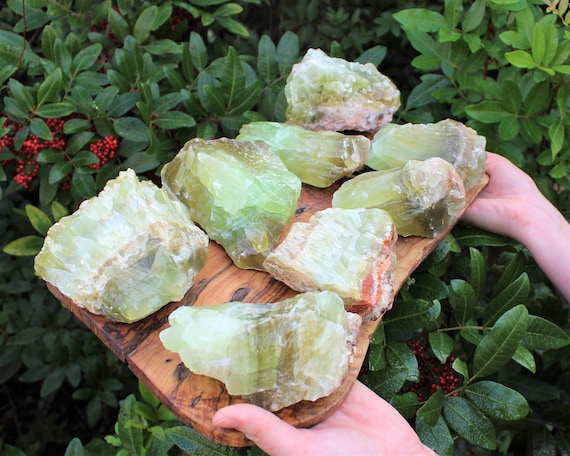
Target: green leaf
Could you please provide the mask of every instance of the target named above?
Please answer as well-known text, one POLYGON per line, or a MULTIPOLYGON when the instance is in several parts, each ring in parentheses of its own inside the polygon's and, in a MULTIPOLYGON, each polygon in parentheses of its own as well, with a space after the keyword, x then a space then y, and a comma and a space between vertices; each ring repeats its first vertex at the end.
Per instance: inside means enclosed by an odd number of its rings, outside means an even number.
POLYGON ((278 68, 276 46, 268 35, 263 35, 260 39, 258 45, 258 49, 257 70, 262 80, 267 84, 277 78, 279 69, 278 68))
POLYGON ((76 111, 76 107, 72 103, 64 102, 59 102, 55 103, 48 103, 43 105, 36 110, 37 115, 43 118, 56 118, 68 116, 76 111))
POLYGON ((197 124, 194 118, 188 114, 178 111, 169 111, 165 113, 160 115, 157 119, 153 120, 153 124, 157 126, 162 129, 169 130, 193 127, 197 124))
POLYGON ((35 256, 40 250, 43 244, 44 239, 42 237, 34 235, 29 235, 17 239, 7 244, 3 249, 4 253, 15 256, 35 256))
POLYGON ((187 454, 201 454, 239 456, 239 450, 235 448, 220 445, 204 437, 189 427, 183 426, 175 426, 169 428, 165 431, 168 438, 179 448, 187 454))
POLYGON ((217 8, 214 12, 214 16, 230 16, 239 14, 243 11, 243 7, 240 5, 236 3, 226 3, 217 8))
POLYGON ((201 71, 206 67, 207 61, 207 49, 205 44, 202 38, 199 34, 195 32, 191 32, 190 36, 189 45, 190 54, 192 63, 196 69, 196 70, 201 71))
POLYGON ((387 52, 387 48, 385 46, 377 45, 366 50, 359 55, 354 61, 364 64, 369 63, 375 64, 373 65, 377 67, 380 66, 382 62, 386 56, 387 52))
POLYGON ((428 335, 428 340, 431 348, 434 354, 441 363, 444 363, 448 358, 452 352, 454 345, 454 340, 450 336, 445 333, 441 332, 430 332, 428 335))
POLYGON ((487 124, 497 123, 509 115, 504 109, 501 103, 494 101, 483 101, 477 104, 467 106, 465 110, 468 115, 474 119, 487 124))
POLYGON ((16 66, 8 65, 4 65, 4 66, 0 68, 0 84, 2 84, 11 76, 17 71, 17 67, 16 66))
POLYGON ((511 140, 517 136, 520 130, 519 120, 516 116, 510 115, 501 120, 499 124, 499 135, 502 140, 507 141, 511 140))
POLYGON ((55 184, 61 181, 68 175, 73 171, 73 166, 71 162, 62 160, 55 163, 53 167, 49 170, 49 176, 48 180, 49 184, 55 184))
POLYGON ((528 311, 524 305, 519 305, 504 313, 496 322, 490 332, 485 335, 475 350, 473 358, 473 375, 471 379, 475 378, 486 377, 496 372, 508 362, 514 354, 520 341, 524 335, 526 331, 528 320, 528 311))
POLYGON ((32 205, 28 204, 25 207, 25 212, 33 227, 38 233, 44 236, 46 235, 48 230, 51 226, 53 222, 47 214, 38 208, 32 205))
POLYGON ((417 273, 414 277, 413 294, 427 300, 441 300, 447 298, 448 294, 448 289, 444 282, 438 278, 430 274, 424 273, 417 273))
POLYGON ((70 52, 65 43, 59 38, 57 38, 54 43, 54 60, 60 67, 64 74, 71 75, 72 56, 70 52))
POLYGON ((111 30, 120 42, 124 42, 126 37, 129 32, 129 24, 122 15, 113 8, 109 8, 109 14, 108 19, 111 30))
POLYGON ((141 44, 149 38, 151 31, 155 29, 155 20, 157 16, 158 8, 156 5, 152 5, 142 10, 138 16, 134 25, 133 34, 137 43, 141 44))
POLYGON ((517 50, 505 53, 505 57, 510 64, 519 68, 531 69, 536 68, 537 64, 529 53, 523 50, 517 50))
POLYGON ((445 456, 453 456, 454 452, 453 449, 454 447, 453 438, 443 416, 440 416, 434 426, 430 426, 420 417, 416 417, 415 425, 415 429, 422 442, 423 443, 430 448, 434 449, 438 455, 445 456))
POLYGON ((561 390, 556 386, 536 376, 523 374, 519 374, 513 377, 508 376, 501 379, 501 383, 514 389, 523 395, 528 401, 543 402, 558 400, 560 397, 561 390))
POLYGON ((45 378, 42 383, 40 391, 40 397, 45 397, 59 389, 62 385, 65 378, 65 371, 60 366, 49 373, 45 378))
POLYGON ((469 7, 466 12, 462 20, 462 27, 464 32, 470 32, 476 29, 482 22, 485 16, 486 9, 485 0, 475 0, 469 7))
POLYGON ((237 98, 235 98, 233 102, 228 104, 228 115, 238 115, 243 114, 247 111, 253 108, 259 101, 263 90, 262 85, 258 80, 237 94, 237 98))
POLYGON ((82 72, 90 68, 94 65, 101 54, 102 50, 102 44, 98 43, 95 43, 84 48, 76 54, 73 60, 73 66, 77 73, 82 72))
POLYGON ((371 345, 367 355, 368 361, 368 366, 370 370, 374 372, 379 371, 385 368, 387 364, 385 350, 383 345, 371 345))
POLYGON ((144 143, 149 141, 148 126, 138 118, 134 117, 123 117, 112 120, 114 127, 118 135, 126 139, 136 142, 144 143))
POLYGON ((471 247, 469 248, 470 258, 470 283, 475 293, 475 301, 482 297, 486 286, 487 268, 486 261, 484 255, 477 249, 471 247))
POLYGON ((230 32, 243 37, 249 37, 249 30, 241 23, 232 18, 223 16, 214 16, 217 23, 230 32))
POLYGON ((407 381, 419 382, 419 371, 417 359, 410 348, 406 344, 398 342, 388 343, 386 348, 386 352, 388 364, 393 367, 406 369, 408 372, 407 381))
POLYGON ((53 201, 51 205, 52 216, 53 216, 55 222, 59 221, 61 218, 68 215, 68 211, 67 208, 60 203, 56 201, 53 201))
POLYGON ((504 288, 505 289, 489 302, 484 311, 484 321, 485 326, 491 325, 502 315, 506 312, 522 302, 528 297, 530 290, 530 282, 526 272, 521 274, 518 278, 504 288))
POLYGON ((459 324, 464 324, 473 316, 476 303, 476 296, 475 291, 469 283, 461 279, 452 279, 448 288, 449 292, 449 301, 455 318, 459 324))
POLYGON ((208 110, 212 113, 218 116, 222 116, 225 112, 226 105, 221 92, 219 89, 211 85, 209 85, 204 87, 204 91, 206 98, 207 104, 203 107, 208 110))
POLYGON ((532 353, 526 348, 523 345, 519 344, 512 358, 516 363, 533 373, 536 373, 536 362, 532 353))
POLYGON ((240 60, 236 50, 230 46, 226 57, 225 58, 220 80, 221 80, 221 85, 220 89, 227 93, 227 107, 229 108, 234 105, 235 99, 239 96, 239 92, 243 90, 245 86, 246 75, 244 69, 242 68, 240 60))
POLYGON ((390 403, 401 414, 407 419, 413 418, 416 413, 417 408, 418 400, 417 394, 409 391, 403 394, 399 394, 393 397, 390 403))
POLYGON ((557 156, 562 149, 564 143, 565 135, 565 124, 564 119, 560 119, 559 121, 549 126, 548 131, 549 136, 551 143, 551 153, 553 158, 557 156))
POLYGON ((124 447, 128 452, 128 454, 135 455, 142 454, 144 440, 143 439, 143 433, 141 428, 132 424, 137 421, 136 408, 136 400, 134 395, 130 393, 121 403, 116 426, 116 431, 124 447))
POLYGON ((401 24, 403 28, 423 32, 438 32, 443 27, 448 26, 444 16, 435 11, 422 8, 409 8, 393 14, 393 18, 401 24))
POLYGON ((30 129, 31 133, 46 141, 50 141, 53 139, 51 130, 47 125, 43 119, 37 117, 30 120, 30 129))
POLYGON ((161 164, 155 155, 150 154, 145 152, 140 152, 132 155, 123 163, 124 168, 131 168, 137 173, 144 173, 155 169, 161 164))
POLYGON ((424 420, 426 424, 431 426, 435 426, 441 414, 443 404, 444 396, 443 389, 439 388, 435 393, 431 395, 424 405, 419 408, 417 412, 417 416, 424 420))
POLYGON ((35 104, 33 97, 29 94, 29 89, 22 84, 18 81, 14 79, 10 79, 8 83, 8 88, 12 97, 16 100, 22 111, 26 112, 31 112, 34 110, 35 104))
POLYGON ((496 297, 515 280, 519 279, 524 272, 525 268, 525 257, 523 253, 519 251, 517 251, 507 264, 493 288, 491 296, 496 297))
POLYGON ((529 405, 526 399, 518 392, 499 383, 491 381, 482 381, 469 385, 465 390, 466 397, 480 410, 488 417, 508 421, 515 421, 526 417, 529 411, 529 405))
POLYGON ((71 183, 71 191, 73 198, 79 201, 93 197, 95 194, 96 189, 94 180, 92 176, 88 174, 84 174, 79 172, 74 172, 72 176, 71 183))
POLYGON ((288 75, 293 65, 297 61, 299 53, 299 39, 297 35, 290 31, 286 31, 280 39, 277 45, 277 58, 280 74, 284 76, 288 75))
POLYGON ((443 406, 444 416, 450 428, 457 432, 460 437, 473 444, 489 450, 494 450, 496 447, 496 433, 493 425, 489 419, 478 409, 471 403, 462 397, 451 397, 445 398, 443 406))
POLYGON ((502 102, 507 112, 515 115, 518 114, 520 109, 522 105, 522 95, 520 90, 517 84, 510 80, 505 80, 502 85, 502 102))
POLYGON ((379 395, 386 400, 391 401, 394 396, 398 393, 405 383, 408 375, 408 370, 404 368, 399 368, 388 366, 388 367, 378 372, 373 373, 362 378, 368 386, 379 395))
POLYGON ((438 301, 429 301, 417 299, 415 300, 399 302, 399 305, 395 306, 387 313, 383 319, 386 329, 402 329, 407 330, 420 328, 424 327, 426 323, 433 321, 439 316, 442 307, 438 301))
POLYGON ((521 342, 523 346, 530 350, 541 350, 558 349, 570 345, 570 336, 560 327, 550 321, 538 316, 530 315, 526 332, 521 342))
POLYGON ((462 359, 458 358, 457 358, 453 361, 452 366, 453 370, 462 375, 464 379, 464 383, 467 383, 469 376, 468 367, 466 363, 462 359))

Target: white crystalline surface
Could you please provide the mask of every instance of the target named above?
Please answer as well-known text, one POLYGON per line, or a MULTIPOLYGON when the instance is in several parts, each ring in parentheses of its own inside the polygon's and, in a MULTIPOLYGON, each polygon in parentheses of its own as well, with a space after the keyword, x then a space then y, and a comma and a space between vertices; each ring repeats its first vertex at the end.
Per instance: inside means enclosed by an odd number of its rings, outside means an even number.
POLYGON ((251 402, 273 411, 304 400, 314 400, 328 395, 338 388, 347 374, 353 354, 361 319, 357 314, 346 312, 342 299, 332 291, 304 293, 283 301, 267 305, 237 302, 230 302, 208 307, 183 306, 172 312, 169 318, 170 327, 160 332, 160 338, 165 348, 178 353, 185 366, 195 374, 203 374, 219 380, 224 383, 229 394, 247 396, 251 402))
POLYGON ((102 314, 113 320, 128 323, 142 319, 172 301, 180 300, 192 285, 196 274, 205 264, 209 239, 191 220, 189 212, 183 204, 171 198, 165 191, 148 181, 140 182, 132 169, 120 173, 116 179, 110 180, 98 196, 83 202, 75 213, 61 219, 49 229, 41 250, 35 260, 35 273, 56 287, 79 306, 97 314, 102 314))
POLYGON ((400 105, 400 93, 394 83, 371 63, 361 64, 327 56, 321 49, 309 49, 301 62, 293 66, 285 87, 285 95, 288 103, 286 117, 288 122, 297 124, 311 130, 330 130, 335 131, 352 130, 364 132, 375 132, 390 121, 400 105))
POLYGON ((264 263, 266 270, 279 280, 299 292, 322 290, 334 291, 343 298, 348 309, 363 315, 370 314, 370 318, 377 318, 391 307, 393 295, 393 276, 396 263, 395 246, 397 235, 394 223, 386 211, 377 208, 363 209, 328 208, 313 215, 308 222, 295 222, 280 245, 268 256, 264 263))

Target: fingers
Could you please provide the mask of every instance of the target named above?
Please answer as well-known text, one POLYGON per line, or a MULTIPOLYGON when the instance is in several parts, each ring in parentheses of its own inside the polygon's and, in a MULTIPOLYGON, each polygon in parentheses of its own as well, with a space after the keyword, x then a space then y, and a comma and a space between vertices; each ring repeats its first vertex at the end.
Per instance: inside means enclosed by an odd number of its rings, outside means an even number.
POLYGON ((303 441, 304 433, 280 419, 272 413, 259 407, 249 404, 235 404, 221 409, 216 413, 213 419, 213 425, 218 427, 236 429, 242 433, 264 451, 271 456, 298 454, 299 448, 303 448, 303 441))

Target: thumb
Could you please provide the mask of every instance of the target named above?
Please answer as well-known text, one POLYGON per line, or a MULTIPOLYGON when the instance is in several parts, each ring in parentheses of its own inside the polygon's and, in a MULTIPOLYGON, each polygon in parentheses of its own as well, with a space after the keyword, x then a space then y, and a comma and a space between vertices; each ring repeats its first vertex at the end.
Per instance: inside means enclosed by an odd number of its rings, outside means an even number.
POLYGON ((302 448, 303 431, 295 428, 282 420, 272 413, 266 410, 251 404, 235 404, 223 408, 217 411, 213 418, 213 425, 219 427, 236 429, 241 432, 265 452, 272 456, 297 454, 299 448, 302 448))

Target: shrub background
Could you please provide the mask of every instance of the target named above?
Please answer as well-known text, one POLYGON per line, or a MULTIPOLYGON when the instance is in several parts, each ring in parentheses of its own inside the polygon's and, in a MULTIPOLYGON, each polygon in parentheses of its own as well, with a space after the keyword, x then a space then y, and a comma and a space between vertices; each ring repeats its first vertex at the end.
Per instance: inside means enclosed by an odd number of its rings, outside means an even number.
MULTIPOLYGON (((4 454, 174 454, 207 452, 260 454, 259 449, 237 450, 217 446, 182 426, 85 327, 55 300, 33 273, 33 259, 49 226, 99 190, 123 168, 133 167, 141 178, 158 180, 159 171, 189 138, 234 137, 243 123, 262 119, 283 121, 286 104, 282 91, 291 67, 309 47, 319 47, 332 56, 376 64, 402 91, 402 106, 394 122, 432 122, 450 117, 468 124, 487 138, 488 149, 504 155, 531 174, 543 192, 568 218, 570 149, 570 40, 568 3, 538 0, 410 1, 297 1, 291 2, 204 0, 181 1, 9 0, 0 9, 0 229, 3 250, 0 254, 0 451, 4 454)), ((569 453, 569 313, 524 247, 508 239, 459 225, 411 277, 376 333, 361 380, 396 406, 413 423, 423 440, 442 454, 522 454, 526 452, 569 453)))

